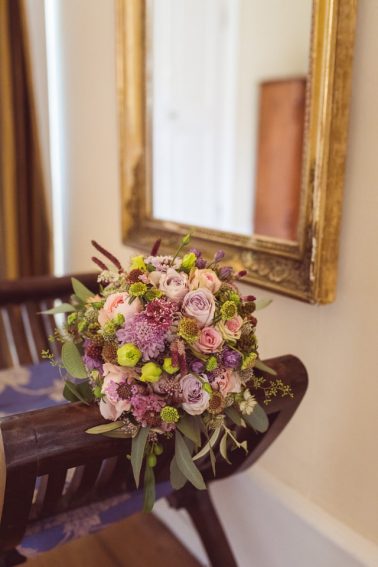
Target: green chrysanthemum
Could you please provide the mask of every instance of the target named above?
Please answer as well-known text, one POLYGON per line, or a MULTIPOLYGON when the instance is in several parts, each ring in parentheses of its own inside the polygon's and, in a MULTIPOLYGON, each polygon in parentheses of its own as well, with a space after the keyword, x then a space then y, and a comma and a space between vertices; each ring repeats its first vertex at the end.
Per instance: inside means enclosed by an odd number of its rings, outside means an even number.
POLYGON ((257 358, 257 354, 253 352, 244 357, 243 362, 241 368, 241 370, 246 370, 252 368, 255 364, 257 358))
POLYGON ((221 306, 220 313, 221 311, 221 316, 223 320, 227 320, 232 319, 236 314, 237 316, 237 306, 235 302, 233 301, 227 301, 221 306))
POLYGON ((187 317, 183 317, 179 323, 177 334, 189 343, 193 343, 198 339, 199 335, 199 329, 197 324, 195 320, 187 317))
POLYGON ((138 297, 142 296, 146 293, 147 289, 147 285, 142 282, 137 282, 130 285, 129 290, 129 294, 134 297, 138 297))
POLYGON ((207 362, 206 366, 206 370, 210 372, 211 372, 216 369, 218 365, 217 358, 214 356, 210 356, 210 357, 207 362))
POLYGON ((160 416, 163 421, 167 423, 174 423, 178 422, 179 418, 179 414, 177 409, 171 406, 166 406, 160 411, 160 416))

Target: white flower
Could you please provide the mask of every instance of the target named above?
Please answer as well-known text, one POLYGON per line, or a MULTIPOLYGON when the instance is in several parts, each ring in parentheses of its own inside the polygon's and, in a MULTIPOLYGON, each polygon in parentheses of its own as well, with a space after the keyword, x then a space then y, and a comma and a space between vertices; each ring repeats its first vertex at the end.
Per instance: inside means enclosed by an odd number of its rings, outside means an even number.
POLYGON ((243 397, 244 399, 239 403, 240 410, 243 414, 247 415, 251 415, 254 409, 257 404, 257 402, 255 398, 250 392, 247 388, 243 393, 243 397))

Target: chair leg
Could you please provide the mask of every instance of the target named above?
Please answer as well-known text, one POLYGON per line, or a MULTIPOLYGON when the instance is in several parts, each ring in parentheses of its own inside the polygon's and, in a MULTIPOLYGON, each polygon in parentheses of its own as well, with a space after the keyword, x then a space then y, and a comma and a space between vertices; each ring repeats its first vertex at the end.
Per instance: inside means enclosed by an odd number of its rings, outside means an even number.
POLYGON ((26 557, 25 557, 18 553, 16 549, 4 552, 0 555, 0 567, 12 567, 26 562, 26 557))
POLYGON ((175 508, 185 508, 189 514, 205 548, 212 567, 237 567, 237 563, 234 556, 225 533, 219 519, 212 502, 208 491, 199 491, 188 487, 174 493, 168 497, 168 501, 171 506, 175 508))

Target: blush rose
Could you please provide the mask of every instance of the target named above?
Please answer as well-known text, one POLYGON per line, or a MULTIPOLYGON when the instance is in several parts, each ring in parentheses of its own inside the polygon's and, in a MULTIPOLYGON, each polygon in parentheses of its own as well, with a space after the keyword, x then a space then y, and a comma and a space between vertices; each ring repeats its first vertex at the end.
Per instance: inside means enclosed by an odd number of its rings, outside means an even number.
POLYGON ((98 321, 101 326, 103 326, 108 322, 112 320, 116 315, 121 314, 126 318, 139 312, 144 308, 139 298, 136 298, 129 304, 130 295, 126 292, 118 292, 108 296, 102 309, 100 309, 98 316, 98 321))

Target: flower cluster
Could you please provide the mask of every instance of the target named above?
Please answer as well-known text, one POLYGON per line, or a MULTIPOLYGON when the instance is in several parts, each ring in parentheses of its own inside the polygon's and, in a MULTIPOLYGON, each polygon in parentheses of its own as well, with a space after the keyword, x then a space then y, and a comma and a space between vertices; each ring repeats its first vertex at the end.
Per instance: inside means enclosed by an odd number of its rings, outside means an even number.
MULTIPOLYGON (((181 251, 191 240, 187 234, 174 256, 157 255, 158 244, 149 256, 133 257, 125 269, 120 261, 96 243, 92 243, 112 266, 97 258, 93 259, 102 270, 98 278, 101 290, 96 295, 74 280, 74 295, 66 325, 66 343, 61 361, 70 374, 78 379, 86 375, 92 398, 97 400, 102 417, 115 423, 99 426, 102 433, 143 439, 146 464, 152 469, 164 447, 161 443, 175 435, 177 448, 186 436, 188 442, 198 438, 197 449, 204 445, 212 431, 224 434, 222 456, 227 459, 227 445, 245 448, 230 430, 231 424, 235 427, 235 412, 241 424, 261 429, 262 418, 254 420, 254 411, 258 404, 251 390, 254 367, 259 364, 256 335, 255 296, 242 296, 235 282, 238 276, 232 268, 222 264, 224 255, 221 250, 208 262, 195 247, 181 256, 181 251), (67 364, 64 355, 67 349, 75 349, 76 359, 82 367, 72 372, 72 355, 67 364), (138 434, 147 428, 147 437, 138 434), (206 432, 203 441, 201 432, 206 432)), ((189 468, 197 466, 184 449, 181 458, 190 458, 189 468)), ((70 383, 70 400, 76 387, 74 383, 70 383)), ((182 473, 187 475, 187 468, 183 467, 182 473)))

